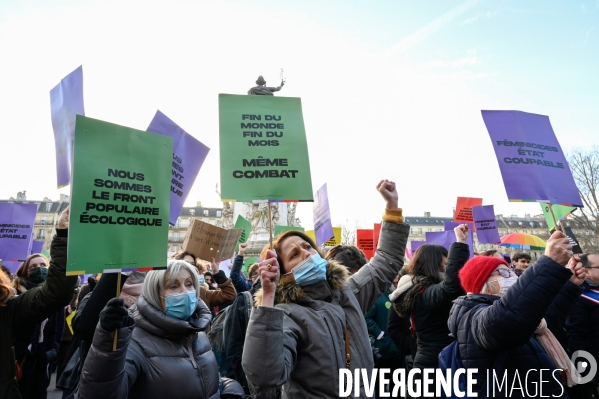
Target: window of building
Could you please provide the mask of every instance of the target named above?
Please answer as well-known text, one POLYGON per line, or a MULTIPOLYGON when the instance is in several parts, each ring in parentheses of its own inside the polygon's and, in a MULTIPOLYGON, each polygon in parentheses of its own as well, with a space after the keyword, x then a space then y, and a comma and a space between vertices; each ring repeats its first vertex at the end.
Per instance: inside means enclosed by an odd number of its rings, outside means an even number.
POLYGON ((46 203, 45 206, 45 210, 46 212, 50 212, 51 211, 52 203, 46 203))
POLYGON ((218 217, 222 217, 222 211, 218 210, 216 212, 216 216, 218 217))
POLYGON ((205 209, 203 211, 203 216, 207 217, 208 215, 209 217, 209 210, 205 209))
POLYGON ((41 229, 40 229, 38 233, 38 238, 44 238, 45 236, 45 230, 41 229))
POLYGON ((190 209, 189 212, 190 215, 193 216, 195 215, 195 209, 190 209))
POLYGON ((175 242, 179 240, 179 232, 173 232, 171 237, 172 241, 176 241, 175 242))
POLYGON ((422 228, 418 228, 417 230, 417 234, 422 234, 422 228))
POLYGON ((175 245, 171 247, 172 252, 178 252, 179 250, 179 246, 175 245))

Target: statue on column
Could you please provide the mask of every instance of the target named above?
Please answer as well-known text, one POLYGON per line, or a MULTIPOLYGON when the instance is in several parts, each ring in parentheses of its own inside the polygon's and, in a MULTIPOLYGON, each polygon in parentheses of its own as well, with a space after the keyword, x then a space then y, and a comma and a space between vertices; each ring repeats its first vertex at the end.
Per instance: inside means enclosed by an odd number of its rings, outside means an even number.
POLYGON ((281 80, 281 85, 277 87, 267 87, 266 82, 263 77, 264 76, 259 76, 256 82, 257 86, 252 88, 248 91, 248 95, 266 95, 273 96, 273 92, 281 90, 285 83, 284 79, 281 80))

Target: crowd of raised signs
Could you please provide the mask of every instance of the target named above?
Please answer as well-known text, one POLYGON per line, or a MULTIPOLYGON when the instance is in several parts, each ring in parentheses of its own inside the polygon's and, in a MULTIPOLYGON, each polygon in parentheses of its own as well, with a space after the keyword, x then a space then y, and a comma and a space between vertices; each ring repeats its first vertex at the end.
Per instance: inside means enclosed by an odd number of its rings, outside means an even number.
MULTIPOLYGON (((575 353, 585 351, 599 359, 599 254, 573 255, 569 239, 557 230, 546 243, 545 253, 533 265, 528 254, 514 254, 510 260, 492 250, 470 257, 468 224, 455 226, 455 241, 447 251, 443 246, 428 244, 420 246, 409 261, 404 257, 410 229, 404 220, 394 182, 383 180, 376 186, 384 201, 383 220, 376 253, 370 260, 355 246, 337 245, 323 255, 310 237, 300 231, 286 231, 263 249, 259 263, 249 266, 247 276, 242 273, 246 244, 240 245, 228 277, 215 261, 207 262, 185 252, 175 254, 160 271, 93 274, 80 286, 78 276, 66 276, 69 209, 61 215, 50 249, 50 259, 39 253, 30 255, 13 275, 5 268, 0 275, 0 398, 45 398, 52 372, 63 398, 339 398, 341 370, 406 370, 424 370, 458 362, 464 368, 478 370, 474 391, 485 398, 489 371, 504 374, 509 385, 518 380, 521 385, 504 396, 516 398, 533 397, 532 391, 554 397, 582 399, 597 397, 597 378, 588 379, 575 353)), ((384 397, 384 391, 368 392, 367 383, 350 392, 350 397, 384 397)), ((429 384, 434 392, 437 381, 416 378, 412 383, 429 384)))

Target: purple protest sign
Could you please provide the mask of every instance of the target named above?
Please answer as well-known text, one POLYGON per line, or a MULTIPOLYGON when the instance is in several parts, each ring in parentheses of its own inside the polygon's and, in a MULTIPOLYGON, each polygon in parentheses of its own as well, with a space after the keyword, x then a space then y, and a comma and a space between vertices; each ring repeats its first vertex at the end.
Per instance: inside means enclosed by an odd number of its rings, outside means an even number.
POLYGON ((476 232, 479 244, 491 244, 500 243, 500 238, 496 223, 493 205, 487 205, 485 206, 476 206, 472 207, 472 212, 475 226, 477 230, 476 232))
POLYGON ((83 82, 82 65, 68 75, 56 86, 50 91, 51 109, 51 116, 55 139, 57 178, 57 183, 58 189, 70 184, 73 153, 73 145, 76 115, 84 115, 83 86, 83 82))
POLYGON ((41 253, 43 247, 44 241, 32 240, 32 244, 30 254, 39 253, 41 253))
POLYGON ((30 246, 37 209, 37 204, 10 203, 0 203, 0 260, 9 261, 24 260, 29 254, 30 246))
POLYGON ((491 139, 496 154, 507 195, 510 201, 527 201, 548 202, 554 204, 582 207, 582 202, 570 169, 547 116, 515 111, 482 111, 482 115, 491 139))
POLYGON ((158 110, 146 131, 170 137, 173 139, 173 155, 169 221, 172 225, 176 224, 179 215, 183 207, 184 203, 207 156, 210 149, 181 128, 164 114, 158 110))
MULTIPOLYGON (((466 244, 469 246, 470 256, 471 259, 474 255, 473 232, 473 227, 471 223, 465 223, 469 225, 469 229, 468 236, 466 242, 466 244)), ((451 231, 453 235, 453 242, 455 242, 455 235, 454 228, 463 223, 455 222, 444 222, 444 230, 447 231, 451 231)))
POLYGON ((426 244, 426 241, 414 240, 412 242, 411 240, 410 246, 412 253, 415 253, 418 248, 424 244, 426 244))
POLYGON ((443 231, 441 232, 429 232, 425 233, 426 244, 434 244, 444 246, 448 251, 452 243, 453 244, 456 241, 454 231, 443 231))
POLYGON ((6 267, 12 274, 16 274, 17 271, 19 267, 23 262, 17 261, 2 261, 2 265, 6 267))
POLYGON ((334 237, 334 233, 331 220, 326 182, 317 192, 313 207, 314 229, 316 240, 316 244, 320 246, 329 240, 334 237))

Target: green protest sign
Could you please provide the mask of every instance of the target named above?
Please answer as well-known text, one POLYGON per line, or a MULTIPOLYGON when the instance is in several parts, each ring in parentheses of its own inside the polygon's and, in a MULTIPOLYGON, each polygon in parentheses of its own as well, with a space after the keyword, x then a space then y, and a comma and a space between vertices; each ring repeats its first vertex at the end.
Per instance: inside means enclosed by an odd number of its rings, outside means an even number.
POLYGON ((275 237, 287 231, 299 231, 304 232, 305 229, 303 227, 295 226, 274 226, 274 233, 275 237))
POLYGON ((252 227, 252 223, 247 220, 240 215, 239 214, 234 227, 235 228, 242 228, 243 230, 240 237, 235 250, 237 253, 239 250, 239 244, 246 243, 251 233, 252 227))
POLYGON ((540 203, 541 207, 548 225, 549 231, 555 228, 554 222, 550 211, 549 206, 551 206, 555 217, 558 223, 567 216, 571 213, 577 209, 576 207, 566 206, 555 204, 551 205, 547 203, 540 203))
POLYGON ((77 115, 75 130, 74 152, 69 233, 67 275, 87 274, 113 270, 148 268, 166 266, 170 195, 170 183, 172 156, 172 138, 125 127, 77 115))
POLYGON ((221 169, 221 200, 226 201, 283 200, 312 201, 313 197, 308 152, 300 98, 219 94, 220 161, 221 169))
POLYGON ((242 272, 249 278, 252 276, 249 276, 249 269, 254 263, 258 263, 258 257, 245 257, 244 259, 244 263, 242 267, 242 272))

